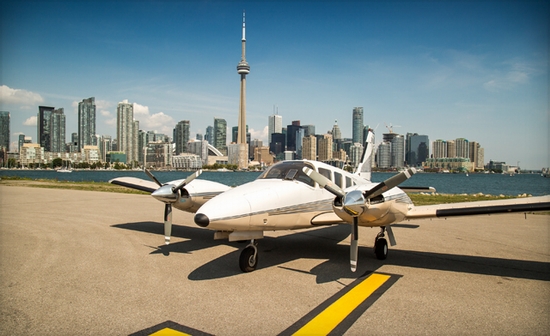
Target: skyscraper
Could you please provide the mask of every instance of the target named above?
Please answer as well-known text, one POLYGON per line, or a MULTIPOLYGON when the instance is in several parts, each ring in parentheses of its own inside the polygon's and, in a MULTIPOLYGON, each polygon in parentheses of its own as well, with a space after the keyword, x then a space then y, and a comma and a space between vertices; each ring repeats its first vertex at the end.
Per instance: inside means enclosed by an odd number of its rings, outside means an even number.
POLYGON ((332 135, 328 134, 326 134, 321 137, 318 142, 319 146, 318 151, 318 161, 324 161, 331 160, 333 156, 333 144, 332 135))
POLYGON ((422 162, 425 162, 428 157, 429 159, 429 139, 427 135, 419 135, 416 133, 407 133, 406 143, 406 147, 405 160, 409 166, 413 167, 422 165, 422 162))
POLYGON ((178 155, 182 153, 187 153, 187 144, 190 138, 190 124, 189 120, 181 120, 176 126, 174 130, 175 154, 178 155))
POLYGON ((218 118, 214 118, 214 127, 213 142, 213 146, 219 150, 222 154, 227 155, 227 123, 225 119, 218 118))
POLYGON ((37 140, 40 145, 44 150, 49 152, 51 147, 51 115, 55 109, 54 107, 44 106, 39 106, 39 110, 37 120, 38 123, 37 128, 37 140))
POLYGON ((51 114, 51 123, 50 121, 51 128, 50 147, 49 151, 58 153, 65 152, 66 144, 66 121, 63 108, 55 109, 51 114))
POLYGON ((338 140, 342 138, 341 133, 341 131, 337 123, 337 120, 335 120, 335 124, 333 125, 332 132, 333 139, 334 141, 338 140))
POLYGON ((214 141, 213 142, 214 136, 214 130, 213 126, 208 126, 206 129, 205 139, 209 144, 213 145, 214 141))
POLYGON ((128 100, 124 100, 118 104, 117 109, 117 150, 126 153, 126 163, 130 163, 138 159, 138 140, 139 122, 134 121, 133 112, 133 104, 128 103, 128 100))
POLYGON ((275 114, 268 117, 268 140, 269 144, 271 144, 272 138, 272 134, 275 133, 282 133, 282 116, 278 115, 279 114, 275 114))
POLYGON ((364 127, 363 114, 363 107, 355 107, 353 108, 352 119, 352 139, 353 143, 359 143, 363 145, 363 131, 364 127))
POLYGON ((317 156, 316 154, 317 150, 316 143, 317 145, 317 139, 314 135, 310 135, 303 138, 302 153, 302 157, 303 159, 312 160, 316 160, 317 156))
POLYGON ((87 99, 83 99, 78 105, 78 149, 81 150, 84 146, 89 145, 97 145, 97 143, 94 143, 93 137, 96 133, 96 110, 95 99, 96 98, 92 97, 87 99))
POLYGON ((250 71, 250 67, 247 62, 245 57, 246 51, 245 24, 245 14, 243 11, 242 38, 242 53, 241 60, 236 67, 241 79, 240 94, 239 119, 238 126, 238 133, 237 144, 239 145, 238 156, 238 165, 239 169, 243 169, 248 168, 248 155, 246 133, 245 129, 246 125, 246 76, 250 71))
POLYGON ((471 157, 470 156, 469 152, 470 148, 468 139, 463 138, 457 138, 455 142, 456 146, 456 157, 467 158, 471 157))
POLYGON ((291 125, 287 125, 287 132, 286 147, 288 151, 296 151, 297 149, 297 143, 296 139, 298 130, 302 129, 301 128, 299 119, 295 121, 294 122, 293 120, 291 125))
POLYGON ((10 113, 6 111, 0 111, 0 150, 7 152, 9 151, 10 143, 10 113))

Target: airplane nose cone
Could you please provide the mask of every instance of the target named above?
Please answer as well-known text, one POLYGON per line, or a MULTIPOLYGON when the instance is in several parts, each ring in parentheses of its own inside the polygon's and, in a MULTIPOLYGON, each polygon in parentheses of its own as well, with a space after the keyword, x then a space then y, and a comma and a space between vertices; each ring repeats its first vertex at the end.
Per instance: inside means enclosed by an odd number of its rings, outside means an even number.
POLYGON ((197 213, 194 218, 195 223, 200 226, 202 227, 206 227, 209 225, 210 221, 208 217, 204 214, 200 213, 197 213))

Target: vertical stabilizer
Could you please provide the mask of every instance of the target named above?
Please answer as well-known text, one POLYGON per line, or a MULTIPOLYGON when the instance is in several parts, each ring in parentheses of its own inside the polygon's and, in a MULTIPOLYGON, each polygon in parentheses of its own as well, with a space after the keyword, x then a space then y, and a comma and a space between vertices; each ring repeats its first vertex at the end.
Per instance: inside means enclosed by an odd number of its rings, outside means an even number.
POLYGON ((369 128, 367 137, 365 142, 362 156, 361 161, 357 167, 355 174, 369 181, 371 180, 371 174, 372 162, 374 154, 374 143, 375 139, 373 130, 369 128))

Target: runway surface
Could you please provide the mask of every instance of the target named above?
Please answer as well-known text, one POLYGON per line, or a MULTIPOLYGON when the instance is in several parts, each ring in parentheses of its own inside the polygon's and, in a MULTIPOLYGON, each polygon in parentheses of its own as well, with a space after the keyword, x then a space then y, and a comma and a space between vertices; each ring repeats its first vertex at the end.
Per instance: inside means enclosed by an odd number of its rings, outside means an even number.
POLYGON ((243 275, 238 266, 238 256, 244 244, 213 240, 213 232, 200 228, 192 222, 193 214, 173 211, 172 245, 163 247, 163 205, 149 196, 79 191, 0 186, 0 335, 104 335, 151 334, 157 329, 167 327, 193 334, 234 335, 268 335, 291 334, 337 300, 342 312, 350 302, 338 299, 349 292, 352 300, 362 284, 373 273, 392 280, 374 291, 358 310, 353 310, 336 331, 350 335, 451 335, 455 334, 550 335, 550 215, 514 214, 405 222, 393 228, 398 244, 390 249, 387 261, 379 261, 374 257, 372 246, 378 229, 359 228, 359 265, 356 274, 349 270, 349 227, 344 225, 296 231, 266 232, 266 238, 259 241, 259 269, 243 275))

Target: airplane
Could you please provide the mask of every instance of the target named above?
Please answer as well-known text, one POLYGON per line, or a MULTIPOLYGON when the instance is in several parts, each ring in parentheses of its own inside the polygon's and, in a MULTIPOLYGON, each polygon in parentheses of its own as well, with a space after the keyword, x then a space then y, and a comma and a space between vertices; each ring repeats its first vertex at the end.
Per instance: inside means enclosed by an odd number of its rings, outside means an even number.
POLYGON ((295 160, 279 162, 268 168, 255 180, 233 188, 220 183, 196 178, 201 174, 200 170, 183 179, 162 183, 148 170, 144 170, 152 181, 131 177, 121 177, 110 180, 110 183, 148 192, 156 199, 165 204, 164 219, 165 244, 169 244, 172 224, 172 207, 195 214, 194 221, 196 225, 214 231, 214 240, 225 239, 231 241, 251 241, 240 253, 239 266, 244 273, 256 270, 258 263, 257 240, 263 238, 265 231, 304 229, 336 224, 349 224, 351 233, 350 250, 350 267, 353 272, 357 270, 358 248, 358 227, 381 227, 374 241, 374 252, 377 259, 384 260, 388 255, 387 235, 392 247, 397 244, 391 225, 407 220, 425 218, 480 215, 497 213, 550 211, 550 195, 524 198, 419 206, 415 206, 406 192, 436 191, 430 187, 397 187, 416 173, 414 168, 407 169, 380 183, 370 182, 374 143, 374 132, 369 130, 360 164, 353 173, 314 160, 295 160))

